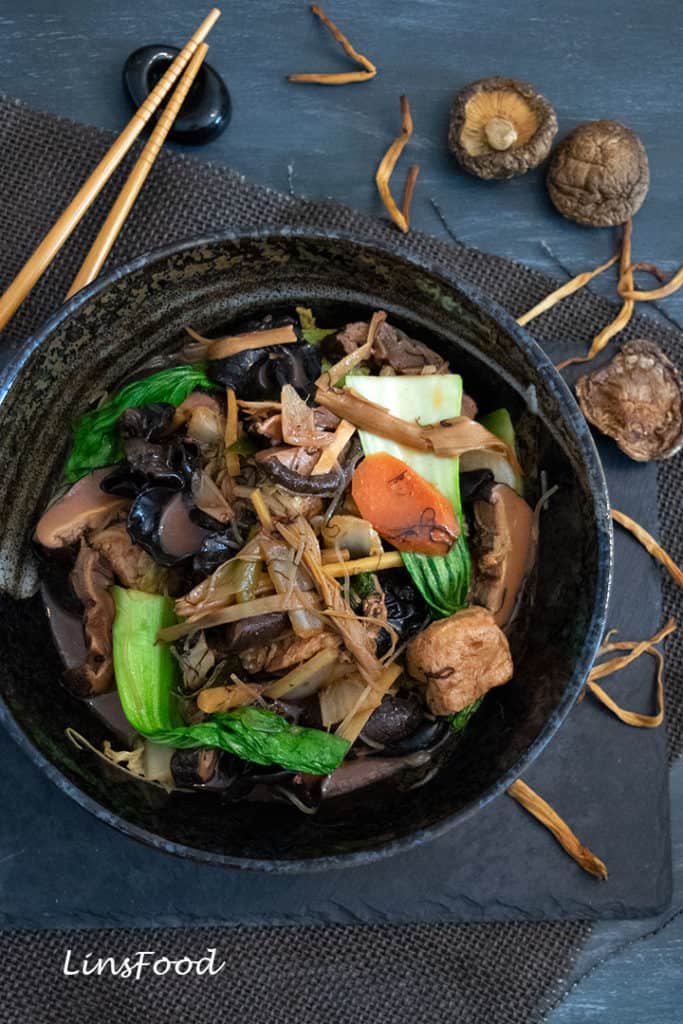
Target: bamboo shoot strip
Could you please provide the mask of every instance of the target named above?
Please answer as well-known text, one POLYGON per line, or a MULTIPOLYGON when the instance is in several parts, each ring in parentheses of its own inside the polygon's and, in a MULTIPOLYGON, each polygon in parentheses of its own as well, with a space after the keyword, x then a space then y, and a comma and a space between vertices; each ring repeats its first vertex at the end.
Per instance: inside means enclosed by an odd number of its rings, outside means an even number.
POLYGON ((326 575, 332 577, 352 576, 368 572, 376 572, 392 568, 402 568, 403 562, 401 554, 396 551, 390 551, 377 555, 373 555, 349 561, 340 561, 323 564, 322 572, 326 575))

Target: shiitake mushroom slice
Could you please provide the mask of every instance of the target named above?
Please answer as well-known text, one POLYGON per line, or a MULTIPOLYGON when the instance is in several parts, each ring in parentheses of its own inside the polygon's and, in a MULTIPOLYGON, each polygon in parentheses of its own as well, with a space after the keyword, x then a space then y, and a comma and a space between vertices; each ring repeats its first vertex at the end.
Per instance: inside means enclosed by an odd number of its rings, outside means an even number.
POLYGON ((424 718, 424 706, 414 694, 399 695, 389 694, 384 696, 380 705, 373 712, 364 728, 362 736, 375 743, 382 744, 390 744, 399 742, 414 734, 424 718))

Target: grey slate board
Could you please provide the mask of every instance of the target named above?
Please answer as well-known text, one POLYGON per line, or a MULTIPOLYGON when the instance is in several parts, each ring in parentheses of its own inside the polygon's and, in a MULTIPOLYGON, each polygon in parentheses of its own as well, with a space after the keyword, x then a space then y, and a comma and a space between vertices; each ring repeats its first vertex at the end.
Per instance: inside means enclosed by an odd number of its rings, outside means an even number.
MULTIPOLYGON (((231 164, 254 180, 285 189, 291 164, 294 189, 313 196, 332 195, 367 212, 380 212, 371 173, 398 126, 398 94, 407 88, 417 125, 411 154, 423 167, 413 206, 414 226, 445 235, 429 199, 434 197, 463 241, 555 272, 538 241, 544 237, 574 272, 595 264, 612 250, 612 232, 587 231, 557 218, 544 196, 541 171, 499 186, 456 173, 443 146, 444 121, 452 92, 471 79, 499 72, 529 78, 557 105, 563 134, 578 121, 597 116, 618 116, 640 133, 649 151, 655 188, 637 222, 638 249, 666 264, 680 258, 679 220, 670 214, 679 198, 680 111, 674 86, 683 67, 679 5, 671 0, 613 5, 517 2, 482 3, 399 0, 375 4, 352 0, 327 7, 360 50, 377 60, 381 74, 370 84, 341 90, 287 86, 282 79, 288 70, 343 69, 348 65, 300 0, 258 0, 232 0, 211 36, 211 62, 224 72, 235 101, 234 121, 223 137, 196 155, 231 164)), ((51 786, 5 735, 0 735, 0 922, 8 926, 184 923, 193 920, 271 920, 271 911, 292 922, 292 908, 310 920, 376 920, 649 914, 667 900, 669 884, 668 802, 662 731, 628 730, 587 697, 527 777, 609 864, 611 880, 603 885, 581 874, 544 831, 505 796, 435 845, 359 872, 275 880, 184 864, 138 846, 97 822, 51 786)), ((128 114, 118 79, 125 56, 142 42, 183 40, 203 12, 177 0, 149 0, 143 12, 133 1, 29 0, 0 11, 0 88, 43 108, 105 127, 119 128, 128 114)), ((617 536, 618 576, 610 622, 626 636, 644 636, 659 626, 658 571, 630 538, 617 536)), ((654 526, 654 472, 639 467, 637 481, 623 460, 607 458, 613 503, 654 526)), ((643 707, 643 695, 652 691, 651 665, 641 662, 608 685, 629 706, 643 707)), ((666 303, 680 317, 683 297, 666 303)), ((596 290, 613 286, 598 278, 596 290)))
MULTIPOLYGON (((526 777, 609 866, 610 880, 603 884, 585 874, 565 856, 550 835, 505 795, 440 839, 419 849, 365 867, 321 874, 280 877, 218 869, 181 860, 143 847, 99 822, 53 787, 4 734, 0 734, 0 820, 6 823, 0 836, 0 925, 7 927, 74 927, 256 923, 329 923, 649 916, 664 908, 670 897, 669 797, 663 731, 627 729, 588 696, 571 714, 569 720, 526 777)), ((616 537, 616 575, 609 621, 626 637, 650 636, 660 623, 659 571, 631 537, 622 533, 616 537)), ((655 468, 632 468, 605 443, 603 453, 613 503, 656 531, 655 468)), ((652 664, 642 659, 610 683, 626 707, 645 707, 654 687, 652 664)))

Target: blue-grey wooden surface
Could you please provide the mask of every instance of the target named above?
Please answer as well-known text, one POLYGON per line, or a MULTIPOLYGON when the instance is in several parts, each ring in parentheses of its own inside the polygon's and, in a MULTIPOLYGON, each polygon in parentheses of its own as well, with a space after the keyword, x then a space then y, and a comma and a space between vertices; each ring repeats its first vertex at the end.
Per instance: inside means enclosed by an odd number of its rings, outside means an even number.
MULTIPOLYGON (((382 212, 373 185, 374 166, 399 127, 398 96, 407 92, 417 128, 407 156, 422 165, 412 213, 415 226, 444 237, 447 227, 465 242, 557 274, 559 263, 574 273, 600 262, 614 247, 613 232, 579 228, 557 217, 544 194, 542 171, 503 184, 480 182, 456 170, 444 146, 447 111, 453 91, 472 79, 492 74, 514 75, 534 82, 556 106, 562 135, 581 120, 607 116, 622 120, 640 133, 650 156, 652 191, 635 224, 635 256, 672 268, 682 260, 680 164, 683 157, 683 17, 680 0, 545 0, 337 0, 326 8, 381 70, 374 82, 342 88, 287 85, 286 72, 345 69, 346 61, 301 0, 227 0, 223 17, 211 34, 210 60, 224 75, 233 93, 234 118, 226 134, 195 155, 234 166, 252 180, 315 197, 332 196, 368 212, 382 212)), ((16 95, 38 107, 106 128, 119 128, 129 113, 120 85, 121 66, 129 51, 145 42, 182 43, 209 5, 178 0, 97 0, 0 0, 0 91, 16 95)), ((600 925, 574 967, 571 992, 551 1016, 552 1024, 609 1021, 673 1024, 683 1019, 683 765, 678 765, 672 780, 676 876, 674 906, 661 921, 600 925)), ((661 305, 666 315, 683 324, 682 294, 661 305)), ((612 281, 596 281, 595 289, 609 293, 612 281)))

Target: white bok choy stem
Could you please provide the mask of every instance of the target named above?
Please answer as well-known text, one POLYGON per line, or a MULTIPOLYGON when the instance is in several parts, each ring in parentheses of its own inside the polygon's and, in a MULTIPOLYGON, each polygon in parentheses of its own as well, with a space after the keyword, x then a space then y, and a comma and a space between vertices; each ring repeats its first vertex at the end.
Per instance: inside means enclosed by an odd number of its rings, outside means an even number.
POLYGON ((298 697, 308 696, 315 692, 331 678, 335 671, 339 657, 339 651, 336 646, 321 650, 305 662, 298 665, 285 675, 267 686, 263 692, 264 696, 274 699, 283 697, 287 695, 293 698, 298 697))

